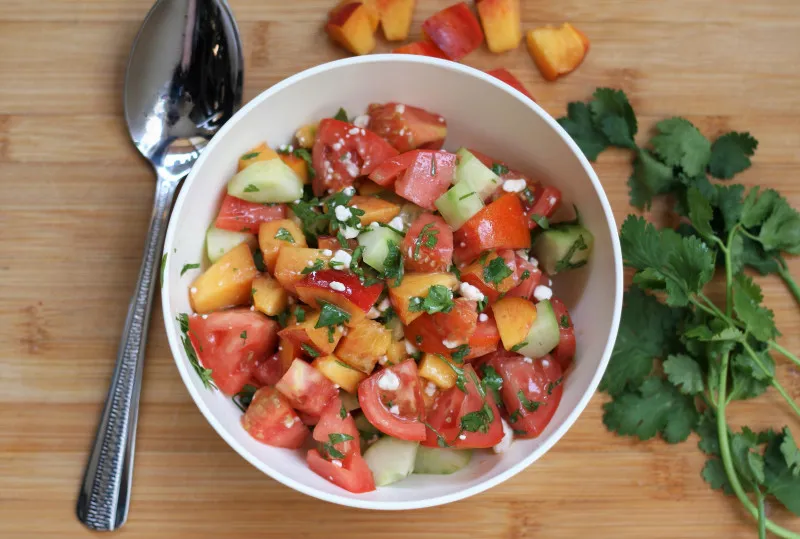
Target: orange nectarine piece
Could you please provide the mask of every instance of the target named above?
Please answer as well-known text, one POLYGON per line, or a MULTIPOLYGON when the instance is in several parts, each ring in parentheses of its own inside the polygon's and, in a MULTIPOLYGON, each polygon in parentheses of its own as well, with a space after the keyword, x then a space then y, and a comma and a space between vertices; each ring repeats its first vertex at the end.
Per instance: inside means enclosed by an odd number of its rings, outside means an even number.
POLYGON ((326 30, 332 39, 354 54, 361 55, 371 53, 376 44, 374 36, 375 27, 374 8, 362 2, 344 2, 330 12, 326 30))
POLYGON ((478 0, 476 5, 482 24, 488 48, 495 53, 499 53, 515 49, 519 46, 522 36, 520 20, 520 0, 478 0))
POLYGON ((585 35, 567 22, 560 27, 547 26, 530 30, 527 34, 527 44, 530 54, 544 78, 551 81, 571 72, 579 66, 589 49, 589 40, 585 35))
POLYGON ((387 40, 392 41, 401 41, 407 38, 412 20, 415 3, 415 0, 375 0, 384 34, 387 40))

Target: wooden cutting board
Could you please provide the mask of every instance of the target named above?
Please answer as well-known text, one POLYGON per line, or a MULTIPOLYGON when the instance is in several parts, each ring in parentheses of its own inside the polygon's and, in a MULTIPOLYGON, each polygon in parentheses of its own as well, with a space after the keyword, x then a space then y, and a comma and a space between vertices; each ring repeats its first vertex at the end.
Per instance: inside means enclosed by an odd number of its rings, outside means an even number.
MULTIPOLYGON (((121 114, 121 82, 131 43, 151 0, 0 0, 0 538, 89 537, 74 516, 75 495, 113 365, 128 300, 137 276, 154 186, 152 173, 128 141, 121 114)), ((609 435, 601 424, 602 396, 596 396, 573 428, 553 450, 522 474, 480 496, 443 507, 400 514, 368 512, 325 504, 281 486, 246 463, 215 434, 191 401, 176 372, 166 342, 157 299, 150 336, 138 436, 135 484, 130 518, 121 536, 151 538, 262 537, 279 538, 426 537, 535 538, 752 538, 756 528, 736 502, 708 489, 699 476, 703 461, 694 439, 674 447, 658 441, 639 443, 609 435)), ((797 0, 560 0, 524 0, 524 28, 569 20, 591 37, 591 52, 577 72, 553 84, 541 79, 524 48, 501 56, 478 50, 465 61, 482 69, 506 66, 522 80, 545 110, 561 116, 568 101, 587 98, 597 86, 618 86, 629 94, 644 133, 656 120, 675 115, 687 116, 711 137, 730 129, 749 130, 761 141, 753 168, 740 177, 745 183, 775 186, 800 207, 800 4, 797 0)), ((330 44, 321 27, 333 0, 230 0, 243 34, 246 58, 245 100, 299 70, 346 55, 330 44)), ((761 279, 787 348, 800 351, 800 310, 777 278, 761 279)), ((595 165, 620 223, 629 210, 627 200, 628 154, 608 151, 595 165)), ((732 422, 760 427, 793 422, 778 397, 771 391, 758 401, 731 406, 732 422)), ((452 0, 419 0, 412 32, 419 37, 420 22, 452 0)), ((800 398, 799 372, 781 363, 779 374, 794 398, 800 398)), ((777 520, 800 530, 799 520, 773 510, 777 520)), ((792 262, 792 271, 800 276, 800 261, 792 262)))

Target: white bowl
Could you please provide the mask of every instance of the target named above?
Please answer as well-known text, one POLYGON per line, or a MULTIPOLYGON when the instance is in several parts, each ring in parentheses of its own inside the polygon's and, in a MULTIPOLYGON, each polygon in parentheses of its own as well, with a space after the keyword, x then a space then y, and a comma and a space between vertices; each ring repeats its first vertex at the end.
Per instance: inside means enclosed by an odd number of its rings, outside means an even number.
POLYGON ((303 71, 269 88, 241 109, 211 141, 185 181, 170 219, 164 251, 168 253, 162 295, 163 312, 169 342, 178 370, 195 403, 224 440, 255 467, 288 487, 323 500, 351 507, 388 510, 416 509, 448 503, 475 495, 515 475, 547 452, 570 428, 593 395, 610 358, 619 323, 622 302, 623 278, 619 241, 611 208, 595 172, 569 136, 543 109, 517 91, 490 76, 465 65, 421 56, 374 55, 335 61, 303 71), (536 439, 517 441, 501 456, 478 450, 468 467, 450 476, 414 475, 401 482, 366 494, 351 494, 310 471, 305 462, 305 452, 270 447, 254 440, 240 426, 241 411, 224 394, 204 388, 189 363, 182 346, 176 315, 189 311, 188 288, 197 271, 180 276, 182 265, 203 260, 204 232, 215 217, 228 180, 235 172, 239 156, 264 140, 272 147, 288 143, 297 127, 333 114, 342 106, 351 114, 362 113, 369 103, 396 101, 420 107, 445 116, 448 126, 447 149, 469 146, 526 171, 536 171, 563 192, 565 202, 577 204, 586 227, 596 236, 590 263, 582 269, 557 277, 554 287, 569 307, 577 333, 575 367, 566 379, 561 404, 545 431, 536 439))

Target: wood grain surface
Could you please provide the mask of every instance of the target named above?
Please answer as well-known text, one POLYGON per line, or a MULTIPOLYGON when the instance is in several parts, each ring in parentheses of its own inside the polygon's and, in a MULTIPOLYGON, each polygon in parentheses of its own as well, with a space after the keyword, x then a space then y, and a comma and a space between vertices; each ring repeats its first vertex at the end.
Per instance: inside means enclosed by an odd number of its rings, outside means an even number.
MULTIPOLYGON (((132 40, 151 0, 0 0, 0 538, 89 537, 73 515, 78 484, 109 380, 127 304, 138 272, 154 187, 153 175, 129 142, 121 115, 121 80, 132 40)), ((708 489, 699 476, 703 461, 694 437, 686 444, 639 443, 610 436, 601 424, 602 396, 596 396, 573 428, 555 448, 528 470, 483 495, 443 507, 400 514, 361 511, 322 503, 281 486, 246 463, 219 438, 192 403, 173 366, 157 300, 150 334, 138 435, 133 503, 122 537, 167 538, 267 537, 272 538, 407 537, 546 538, 755 538, 755 527, 736 502, 708 489)), ((587 98, 597 85, 622 87, 630 97, 645 133, 656 120, 673 115, 687 116, 711 137, 729 129, 749 130, 761 141, 753 167, 740 177, 745 183, 775 186, 800 207, 800 3, 796 0, 523 0, 524 27, 570 20, 590 37, 593 49, 577 72, 555 83, 543 82, 524 48, 500 56, 479 49, 465 60, 478 68, 506 67, 518 75, 545 109, 561 116, 568 101, 587 98)), ((244 39, 246 60, 245 100, 299 70, 346 55, 328 42, 321 25, 334 0, 230 0, 244 39)), ((800 310, 777 279, 761 279, 787 348, 800 352, 800 310)), ((731 422, 761 427, 788 424, 798 427, 772 390, 756 401, 731 406, 731 422)), ((628 155, 611 151, 595 165, 620 222, 629 211, 627 197, 628 155)), ((412 32, 418 36, 421 21, 452 0, 419 0, 412 32)), ((795 398, 800 398, 799 372, 781 363, 778 373, 795 398)), ((798 520, 771 509, 777 520, 800 531, 798 520)), ((800 275, 800 262, 792 261, 794 275, 800 275)))

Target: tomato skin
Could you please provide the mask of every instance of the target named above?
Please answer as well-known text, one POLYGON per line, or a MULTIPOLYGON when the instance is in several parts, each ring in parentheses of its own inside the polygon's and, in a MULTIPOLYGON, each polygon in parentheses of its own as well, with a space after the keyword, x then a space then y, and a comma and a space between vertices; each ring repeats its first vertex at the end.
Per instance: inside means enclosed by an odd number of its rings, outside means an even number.
POLYGON ((482 313, 486 315, 486 320, 482 320, 479 314, 476 328, 469 341, 470 352, 464 359, 470 360, 494 351, 497 349, 500 342, 500 338, 495 319, 492 313, 490 311, 482 313))
POLYGON ((518 297, 530 299, 536 287, 541 281, 543 275, 541 269, 518 255, 516 257, 516 273, 518 274, 519 284, 505 295, 512 297, 518 297), (529 276, 525 279, 521 279, 524 271, 528 271, 529 276))
POLYGON ((403 440, 418 441, 424 440, 426 436, 425 427, 419 417, 424 414, 425 407, 417 371, 417 366, 412 358, 399 364, 381 370, 361 382, 358 389, 358 398, 362 411, 371 424, 386 434, 403 440), (384 390, 379 387, 379 380, 386 375, 388 370, 400 379, 400 385, 396 391, 384 390), (398 413, 392 413, 385 404, 391 402, 398 407, 398 413))
POLYGON ((355 274, 336 270, 322 270, 309 273, 296 287, 301 288, 315 288, 323 290, 327 293, 334 292, 346 299, 364 312, 368 312, 379 296, 383 288, 383 284, 377 283, 367 287, 359 279, 355 274), (346 288, 342 291, 334 291, 329 284, 333 282, 339 282, 346 288))
POLYGON ((441 116, 417 107, 392 102, 384 104, 370 104, 367 113, 370 118, 368 128, 382 137, 402 154, 416 149, 425 149, 436 150, 441 149, 447 133, 447 127, 446 120, 441 116))
POLYGON ((323 458, 315 448, 307 452, 307 464, 311 470, 340 487, 350 492, 359 493, 374 491, 375 487, 373 476, 365 460, 360 455, 354 454, 347 455, 344 459, 339 461, 343 466, 337 466, 333 462, 323 458))
POLYGON ((308 430, 303 424, 284 396, 272 387, 263 387, 255 393, 250 405, 241 419, 243 428, 254 438, 259 441, 272 446, 294 449, 301 447, 308 436, 308 430))
POLYGON ((487 71, 486 73, 504 82, 517 90, 535 102, 533 97, 519 80, 510 72, 505 67, 487 71))
POLYGON ((535 216, 550 218, 560 206, 562 195, 561 191, 557 188, 552 186, 545 186, 535 194, 535 200, 530 210, 527 211, 527 222, 528 228, 532 230, 538 226, 536 222, 532 217, 535 216))
POLYGON ((332 400, 338 396, 338 390, 323 374, 301 359, 294 359, 288 370, 275 386, 287 399, 293 408, 310 416, 320 417, 324 409, 332 400))
POLYGON ((448 59, 446 55, 440 50, 430 41, 420 41, 407 44, 392 50, 392 53, 401 54, 421 55, 444 59, 448 59))
POLYGON ((221 229, 239 232, 246 232, 257 234, 261 223, 284 218, 286 213, 286 204, 267 205, 245 201, 226 194, 221 207, 214 226, 221 229))
POLYGON ((252 371, 252 379, 256 387, 273 386, 278 382, 285 372, 283 364, 277 353, 271 355, 256 359, 252 371))
POLYGON ((453 245, 453 234, 452 230, 441 217, 428 213, 423 213, 411 225, 402 243, 402 251, 404 259, 404 264, 406 271, 415 272, 434 272, 447 271, 452 263, 453 245), (428 237, 433 237, 437 240, 433 247, 426 246, 424 242, 428 237), (427 225, 425 236, 420 239, 420 234, 427 225), (417 250, 417 241, 419 241, 419 249, 417 250))
POLYGON ((481 45, 484 37, 479 22, 465 2, 460 2, 437 13, 425 20, 422 25, 424 34, 429 38, 453 61, 457 61, 481 45))
POLYGON ((476 259, 483 251, 505 249, 530 249, 530 236, 527 224, 527 219, 518 196, 512 193, 507 193, 485 207, 473 216, 460 228, 454 234, 454 242, 455 246, 454 257, 457 261, 467 263, 476 259))
POLYGON ((548 355, 528 362, 518 354, 496 354, 490 363, 504 380, 501 392, 505 408, 508 412, 508 420, 516 435, 523 438, 531 438, 539 436, 551 420, 559 404, 563 392, 562 381, 562 370, 558 362, 548 355), (533 410, 528 409, 520 402, 519 393, 520 391, 528 401, 539 403, 538 407, 533 410))
POLYGON ((369 174, 384 161, 399 154, 392 146, 379 136, 369 130, 357 128, 352 124, 327 117, 320 122, 312 152, 312 160, 316 174, 312 183, 313 191, 316 196, 321 196, 328 192, 336 192, 354 184, 356 178, 369 174), (351 130, 357 131, 351 135, 351 130))
POLYGON ((343 434, 351 436, 352 440, 337 443, 332 446, 345 455, 356 454, 361 456, 360 443, 360 437, 355 423, 351 414, 347 413, 344 419, 341 417, 342 403, 340 398, 336 397, 329 403, 323 411, 318 422, 313 431, 313 439, 318 442, 322 443, 326 443, 330 442, 329 434, 343 434))
POLYGON ((402 174, 416 159, 417 153, 409 151, 386 160, 369 174, 369 179, 381 186, 386 187, 393 185, 398 176, 402 174))
POLYGON ((448 313, 440 312, 432 315, 432 322, 438 334, 441 338, 459 345, 468 343, 470 336, 474 334, 478 321, 477 302, 458 297, 454 302, 453 308, 448 313))
POLYGON ((416 157, 404 174, 395 181, 395 192, 400 196, 416 204, 421 207, 432 211, 437 210, 433 202, 440 196, 445 193, 452 183, 456 165, 457 155, 441 150, 414 150, 416 157))
POLYGON ((573 323, 569 313, 566 307, 560 299, 556 298, 551 298, 551 302, 556 318, 559 322, 560 338, 559 343, 552 353, 553 356, 561 367, 564 372, 571 364, 576 352, 576 340, 573 323), (562 317, 566 317, 567 327, 562 326, 562 317))
POLYGON ((214 382, 221 391, 228 395, 235 395, 250 381, 256 361, 266 357, 274 352, 277 341, 278 325, 262 314, 245 309, 232 309, 225 311, 213 312, 203 316, 193 315, 189 317, 189 337, 200 361, 205 368, 211 369, 214 382))

